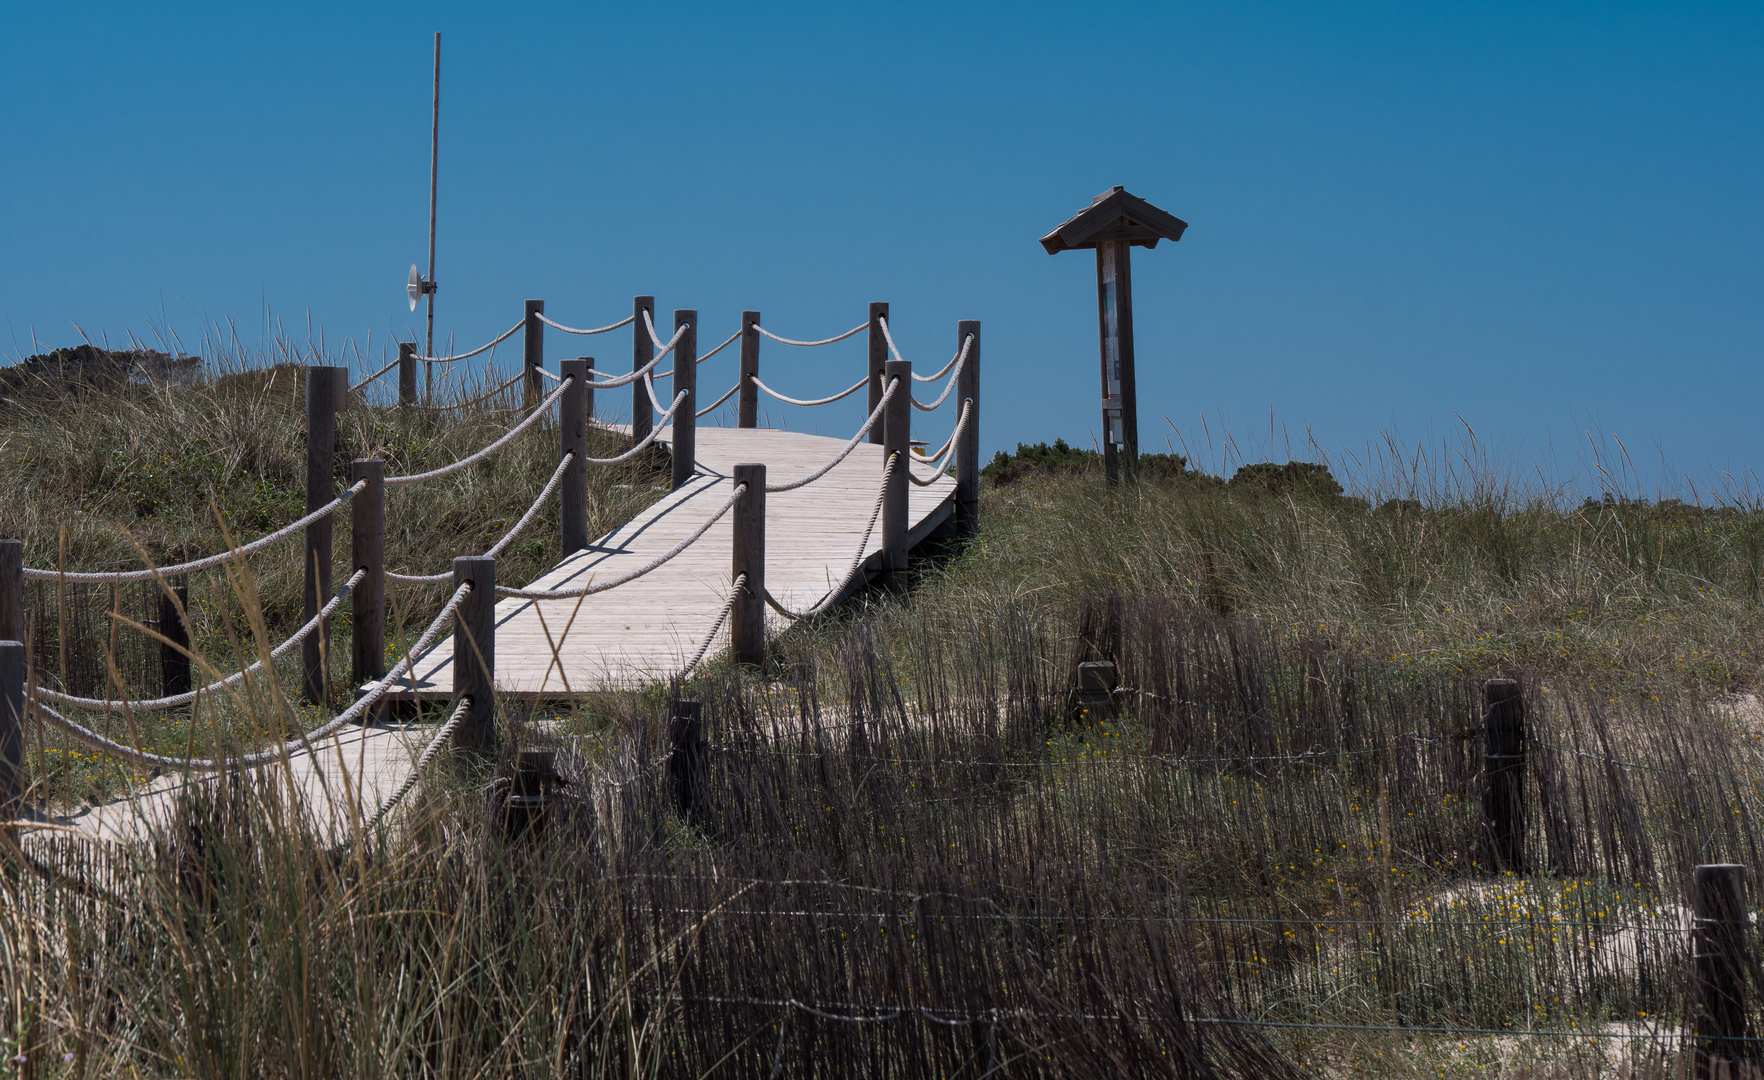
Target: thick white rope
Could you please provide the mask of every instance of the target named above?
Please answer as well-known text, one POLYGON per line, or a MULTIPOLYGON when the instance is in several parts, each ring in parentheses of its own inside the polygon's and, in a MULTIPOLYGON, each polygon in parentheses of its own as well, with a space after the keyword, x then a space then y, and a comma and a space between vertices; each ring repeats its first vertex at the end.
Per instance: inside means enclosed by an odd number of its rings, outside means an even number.
POLYGON ((870 323, 867 321, 842 334, 825 339, 814 341, 802 341, 785 338, 772 333, 755 323, 753 329, 764 336, 782 344, 801 347, 818 347, 844 340, 853 336, 867 328, 870 323))
POLYGON ((700 418, 714 411, 722 405, 741 388, 740 380, 718 399, 704 409, 695 412, 695 418, 700 418))
POLYGON ((431 585, 449 583, 454 579, 451 571, 430 575, 408 575, 390 571, 385 571, 385 577, 388 582, 403 585, 431 585))
MULTIPOLYGON (((136 709, 153 710, 172 708, 194 701, 199 697, 234 685, 261 669, 264 661, 260 658, 248 667, 200 689, 180 694, 154 699, 124 701, 111 699, 95 699, 73 696, 39 686, 33 692, 62 704, 90 710, 116 712, 136 709)), ((269 655, 272 661, 278 659, 305 638, 329 617, 367 573, 366 568, 358 570, 317 614, 283 642, 272 649, 269 655)))
POLYGON ((767 604, 784 616, 798 621, 820 615, 831 609, 856 575, 864 559, 864 553, 886 498, 890 478, 898 457, 898 453, 890 456, 885 466, 881 484, 873 509, 850 566, 838 585, 830 590, 821 602, 804 612, 796 612, 786 608, 766 589, 765 597, 767 604))
POLYGON ((942 378, 966 356, 970 349, 974 335, 970 334, 964 337, 961 347, 956 355, 938 372, 928 375, 921 375, 915 372, 913 376, 915 381, 925 383, 935 382, 942 378))
POLYGON ((535 407, 531 413, 500 438, 476 452, 451 464, 424 473, 385 477, 383 483, 387 486, 411 484, 441 477, 463 469, 478 462, 510 442, 528 427, 537 422, 546 412, 566 391, 570 380, 566 380, 535 407))
POLYGON ((397 358, 378 371, 350 387, 351 392, 358 391, 377 380, 388 372, 400 362, 397 358))
POLYGON ((528 589, 498 586, 496 591, 500 595, 535 600, 574 599, 607 591, 632 581, 660 567, 684 551, 699 539, 732 508, 747 488, 746 483, 737 486, 727 501, 691 534, 670 549, 638 569, 608 581, 572 589, 550 590, 528 589))
POLYGON ((727 619, 740 593, 745 586, 747 576, 745 571, 734 580, 729 594, 719 615, 710 631, 691 660, 681 670, 680 674, 682 678, 692 671, 703 658, 727 619))
POLYGON ((737 332, 708 352, 698 357, 696 363, 702 364, 724 348, 738 340, 742 335, 742 331, 738 330, 737 332))
POLYGON ((161 766, 208 771, 231 767, 249 767, 280 759, 283 754, 309 748, 312 741, 325 738, 369 709, 410 669, 418 655, 427 648, 446 620, 450 619, 472 587, 463 582, 416 644, 385 677, 372 684, 368 692, 337 716, 319 728, 271 749, 227 759, 176 758, 140 751, 106 738, 62 716, 32 696, 37 710, 50 724, 94 750, 124 759, 142 766, 161 766))
MULTIPOLYGON (((494 559, 530 522, 556 489, 574 455, 573 450, 563 456, 551 477, 538 496, 518 521, 483 554, 494 559)), ((451 571, 438 574, 418 576, 387 572, 386 577, 390 581, 406 585, 420 585, 441 584, 452 580, 453 575, 451 571)))
POLYGON ((655 409, 659 410, 663 408, 655 389, 653 379, 646 375, 643 381, 652 405, 655 409))
POLYGON ((619 464, 634 458, 661 435, 675 412, 688 396, 684 390, 676 395, 673 403, 659 417, 654 423, 648 435, 622 454, 609 458, 584 458, 586 464, 603 465, 619 464))
POLYGON ((788 397, 773 390, 767 386, 756 376, 750 376, 756 387, 772 397, 787 404, 806 407, 818 406, 838 401, 867 385, 868 378, 861 380, 848 389, 827 398, 810 400, 801 400, 788 397))
POLYGON ((673 349, 683 334, 692 324, 683 323, 675 329, 674 335, 665 343, 660 339, 655 329, 651 313, 646 309, 643 314, 644 323, 655 349, 660 350, 658 355, 664 355, 673 349))
POLYGON ((768 485, 765 490, 768 494, 788 491, 805 486, 823 476, 842 461, 859 445, 882 414, 892 396, 901 385, 898 378, 889 383, 876 407, 850 441, 829 461, 814 472, 797 480, 776 485, 768 485))
MULTIPOLYGON (((648 375, 667 353, 666 351, 656 355, 647 364, 624 375, 614 375, 593 369, 589 371, 590 376, 606 381, 588 383, 591 389, 610 389, 626 385, 648 375)), ((672 348, 671 342, 668 349, 672 348)))
POLYGON ((598 328, 586 329, 573 328, 556 322, 548 318, 542 313, 535 313, 536 317, 546 325, 563 332, 576 335, 594 335, 618 329, 631 324, 636 316, 629 316, 619 322, 598 328))
POLYGON ((434 411, 442 411, 467 407, 478 404, 492 398, 513 386, 524 377, 524 373, 518 374, 496 387, 476 397, 465 401, 439 404, 416 404, 416 408, 434 411))
POLYGON ((70 582, 119 582, 147 580, 204 570, 251 554, 268 545, 287 538, 338 510, 367 486, 367 480, 357 482, 331 502, 270 534, 222 553, 184 563, 135 571, 97 572, 66 572, 28 567, 23 567, 23 577, 33 580, 64 580, 70 582))
POLYGON ((493 348, 523 328, 525 324, 524 318, 507 331, 487 344, 471 352, 444 357, 415 356, 416 360, 431 363, 450 363, 474 357, 493 348))
POLYGON ((954 448, 967 423, 971 410, 971 400, 965 400, 958 423, 951 436, 937 454, 928 459, 921 459, 913 464, 922 464, 935 470, 934 475, 927 479, 922 479, 909 469, 908 478, 915 486, 928 487, 947 477, 945 471, 947 464, 945 459, 954 448))
POLYGON ((537 371, 541 375, 554 383, 561 382, 562 376, 553 374, 542 367, 536 367, 531 370, 537 371))
POLYGON ((932 412, 939 408, 949 396, 958 383, 962 369, 968 354, 968 342, 972 341, 971 336, 964 344, 963 349, 959 352, 953 365, 954 371, 949 377, 944 390, 940 396, 933 402, 926 404, 913 399, 912 404, 914 408, 924 412, 932 412))
POLYGON ((472 699, 468 696, 462 696, 448 719, 421 753, 409 773, 399 787, 383 801, 371 820, 367 824, 364 831, 369 832, 376 830, 386 816, 416 784, 426 766, 440 750, 469 712, 472 699))

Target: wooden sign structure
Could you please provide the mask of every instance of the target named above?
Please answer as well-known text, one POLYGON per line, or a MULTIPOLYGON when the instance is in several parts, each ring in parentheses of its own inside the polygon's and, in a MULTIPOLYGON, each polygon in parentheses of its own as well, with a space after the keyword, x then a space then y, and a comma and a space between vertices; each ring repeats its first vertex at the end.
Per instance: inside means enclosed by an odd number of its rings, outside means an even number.
POLYGON ((1120 474, 1120 455, 1125 454, 1127 474, 1133 474, 1138 457, 1130 257, 1131 246, 1154 248, 1160 239, 1179 241, 1188 223, 1125 191, 1122 186, 1115 186, 1094 198, 1091 205, 1040 239, 1049 254, 1084 248, 1096 249, 1103 408, 1103 451, 1108 481, 1115 482, 1120 474))

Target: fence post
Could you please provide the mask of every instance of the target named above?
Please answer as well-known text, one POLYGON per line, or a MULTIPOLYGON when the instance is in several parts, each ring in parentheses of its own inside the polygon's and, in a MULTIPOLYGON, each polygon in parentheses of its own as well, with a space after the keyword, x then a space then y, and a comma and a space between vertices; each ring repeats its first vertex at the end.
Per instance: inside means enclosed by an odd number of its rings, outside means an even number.
POLYGON ((957 536, 967 538, 974 536, 978 528, 978 501, 980 464, 978 435, 980 407, 979 380, 981 351, 980 320, 963 320, 958 322, 958 351, 971 335, 972 340, 957 380, 957 414, 958 420, 964 403, 971 410, 966 427, 953 450, 956 480, 955 509, 957 536))
POLYGON ((384 646, 385 628, 384 507, 384 462, 379 459, 354 459, 351 469, 351 482, 367 481, 367 485, 352 503, 352 567, 368 571, 353 592, 351 607, 353 625, 351 674, 354 693, 360 694, 365 683, 382 678, 386 671, 384 646))
POLYGON ((566 556, 588 546, 586 469, 587 425, 592 409, 592 393, 588 372, 593 362, 591 356, 560 361, 560 376, 569 381, 561 400, 559 417, 560 457, 574 455, 564 471, 560 491, 561 535, 561 555, 566 556))
POLYGON ((742 316, 742 335, 740 357, 740 387, 737 393, 738 407, 738 427, 743 428, 755 428, 757 424, 757 401, 758 389, 753 380, 757 379, 759 358, 760 336, 755 328, 761 321, 760 311, 743 311, 742 316))
POLYGON ((527 299, 524 304, 524 373, 523 398, 525 407, 530 409, 545 397, 538 370, 543 366, 543 347, 544 325, 537 316, 544 312, 544 301, 540 299, 527 299))
POLYGON ((411 405, 416 403, 416 377, 415 344, 400 342, 399 347, 398 374, 398 404, 403 405, 411 405))
POLYGON ((734 465, 733 478, 735 485, 747 484, 747 488, 734 509, 732 581, 743 573, 747 574, 745 585, 735 598, 731 613, 731 642, 734 661, 739 664, 763 665, 765 658, 765 561, 766 465, 757 463, 742 463, 734 465))
POLYGON ((461 556, 453 560, 455 588, 469 580, 474 586, 457 608, 453 643, 454 697, 471 697, 470 709, 454 735, 456 746, 487 750, 494 743, 495 581, 495 559, 487 556, 461 556))
MULTIPOLYGON (((314 512, 335 498, 334 467, 335 418, 343 409, 347 399, 347 367, 313 366, 306 368, 307 444, 306 513, 314 512)), ((303 623, 315 617, 330 597, 333 525, 334 513, 305 527, 303 623)), ((329 625, 323 624, 302 642, 303 672, 303 700, 310 705, 328 703, 329 692, 327 667, 330 643, 329 625)))
MULTIPOLYGON (((633 310, 633 350, 632 371, 639 370, 653 358, 654 347, 644 320, 645 312, 653 319, 655 305, 654 296, 635 296, 633 310)), ((631 435, 634 442, 641 442, 653 429, 653 408, 643 379, 637 379, 632 382, 632 409, 631 435)))
POLYGON ((190 641, 187 627, 188 589, 186 580, 180 576, 167 582, 159 598, 158 632, 162 639, 159 646, 162 683, 162 694, 166 696, 188 693, 192 688, 191 662, 188 650, 190 641))
POLYGON ((0 640, 0 820, 11 820, 19 814, 24 788, 23 758, 26 662, 26 647, 20 640, 0 640))
POLYGON ((707 771, 706 767, 707 749, 702 736, 702 704, 698 700, 675 700, 668 702, 668 732, 671 749, 667 767, 675 805, 681 813, 690 815, 698 813, 705 803, 703 788, 707 771))
POLYGON ((23 541, 18 539, 0 540, 0 640, 25 641, 25 628, 23 593, 23 541))
POLYGON ((1524 866, 1525 811, 1523 797, 1526 748, 1524 705, 1520 684, 1513 679, 1490 679, 1484 686, 1485 783, 1484 796, 1484 823, 1492 869, 1499 871, 1521 871, 1524 866))
POLYGON ((1748 1034, 1745 985, 1750 964, 1745 936, 1749 920, 1745 897, 1745 867, 1735 864, 1707 864, 1694 867, 1692 897, 1693 1014, 1690 1026, 1696 1040, 1698 1075, 1715 1062, 1732 1064, 1742 1057, 1748 1034))
POLYGON ((883 578, 885 587, 893 591, 904 591, 906 583, 910 450, 910 431, 912 383, 911 362, 890 360, 885 364, 884 383, 899 382, 883 416, 883 462, 885 467, 890 457, 895 457, 894 469, 886 487, 882 516, 883 578))
POLYGON ((678 404, 673 418, 672 445, 672 489, 677 490, 690 480, 695 471, 696 333, 697 311, 688 309, 675 309, 674 324, 676 332, 685 327, 673 352, 674 372, 672 387, 675 396, 684 391, 687 397, 678 404))
MULTIPOLYGON (((866 415, 874 412, 882 396, 884 381, 884 368, 889 356, 887 342, 881 328, 881 320, 889 318, 889 304, 885 302, 870 302, 869 307, 867 368, 868 389, 866 415)), ((868 441, 873 444, 883 444, 885 432, 879 424, 872 427, 868 441)))

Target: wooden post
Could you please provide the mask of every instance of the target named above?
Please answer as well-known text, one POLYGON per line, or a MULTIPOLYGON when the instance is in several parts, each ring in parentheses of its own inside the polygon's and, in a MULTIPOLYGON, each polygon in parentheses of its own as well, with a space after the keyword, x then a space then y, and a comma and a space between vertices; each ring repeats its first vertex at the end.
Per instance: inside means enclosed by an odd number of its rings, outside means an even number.
POLYGON ((674 413, 672 433, 672 488, 677 491, 694 475, 695 469, 696 335, 696 310, 676 309, 674 316, 675 331, 686 328, 674 350, 674 374, 672 389, 675 396, 684 391, 687 397, 679 403, 674 413))
POLYGON ((23 591, 23 541, 18 539, 0 540, 0 640, 25 641, 25 630, 23 591))
POLYGON ((1697 1076, 1717 1075, 1712 1065, 1738 1063, 1747 1048, 1748 1027, 1745 988, 1750 960, 1746 940, 1749 918, 1745 896, 1745 869, 1738 864, 1708 864, 1696 866, 1693 873, 1691 950, 1694 982, 1690 1028, 1696 1038, 1697 1076))
POLYGON ((1096 244, 1102 391, 1103 396, 1102 437, 1107 481, 1116 482, 1122 472, 1117 447, 1125 449, 1127 474, 1131 475, 1136 467, 1137 437, 1129 242, 1112 240, 1096 244))
POLYGON ((757 403, 758 389, 754 382, 758 374, 760 336, 756 328, 762 319, 759 311, 743 311, 742 316, 742 337, 740 349, 740 388, 737 393, 738 409, 738 426, 742 428, 757 428, 757 403))
MULTIPOLYGON (((889 304, 885 302, 870 302, 869 307, 869 317, 867 367, 868 390, 866 416, 874 412, 882 396, 884 368, 889 356, 887 341, 881 327, 881 320, 889 318, 889 304)), ((869 443, 881 445, 884 441, 883 425, 879 423, 871 428, 869 443)))
POLYGON ((495 559, 487 556, 462 556, 453 561, 455 587, 469 580, 474 586, 459 606, 455 615, 453 691, 455 698, 470 696, 471 703, 468 713, 455 732, 455 745, 477 749, 488 749, 494 743, 495 583, 495 559))
POLYGON ((544 311, 544 301, 539 299, 527 299, 524 305, 524 368, 523 401, 526 408, 531 409, 545 396, 539 371, 543 364, 543 345, 544 325, 537 316, 544 311))
MULTIPOLYGON (((633 310, 633 350, 632 371, 639 370, 653 358, 654 348, 644 317, 646 313, 653 319, 655 305, 654 296, 635 296, 633 310)), ((640 442, 649 435, 653 427, 653 407, 643 380, 639 379, 632 383, 632 410, 631 434, 634 442, 640 442)))
MULTIPOLYGON (((347 367, 313 366, 306 368, 307 442, 306 513, 314 512, 335 499, 334 466, 335 419, 347 401, 347 367)), ((333 524, 334 513, 305 527, 303 623, 315 617, 330 597, 333 524)), ((329 697, 327 664, 330 644, 329 624, 323 624, 302 642, 303 672, 303 700, 309 704, 327 704, 329 697)))
POLYGON ((183 577, 168 580, 159 600, 158 631, 162 639, 159 648, 163 695, 170 696, 187 693, 192 689, 191 660, 189 654, 190 641, 187 624, 188 598, 188 585, 183 577))
POLYGON ((671 749, 667 767, 675 806, 681 813, 691 815, 698 813, 706 804, 704 788, 707 770, 707 748, 702 737, 702 704, 698 700, 675 700, 668 702, 668 731, 671 749))
POLYGON ((19 815, 25 785, 23 769, 26 659, 26 647, 20 640, 0 640, 0 819, 10 820, 19 815))
POLYGON ((1116 288, 1120 337, 1120 412, 1125 459, 1124 474, 1131 478, 1137 474, 1137 418, 1135 357, 1131 273, 1131 242, 1118 241, 1116 288))
POLYGON ((352 503, 352 568, 368 571, 352 593, 351 606, 353 626, 351 675, 354 692, 359 693, 365 684, 385 675, 385 571, 384 462, 379 459, 354 459, 351 468, 351 483, 366 480, 368 484, 352 503))
POLYGON ((561 533, 561 554, 565 556, 587 547, 589 540, 587 528, 587 492, 586 475, 587 427, 592 408, 592 391, 588 385, 592 357, 560 361, 560 374, 569 381, 560 403, 559 429, 560 437, 560 456, 575 455, 564 470, 560 493, 561 533))
POLYGON ((978 526, 980 462, 979 458, 980 368, 981 351, 980 324, 979 320, 963 320, 958 323, 958 349, 972 337, 967 356, 957 381, 957 420, 964 404, 971 410, 966 427, 953 450, 956 477, 955 512, 957 536, 968 539, 977 533, 978 526))
POLYGON ((745 585, 736 597, 731 612, 731 642, 735 663, 762 666, 765 658, 765 559, 766 465, 754 463, 741 463, 734 466, 733 481, 738 486, 746 483, 747 487, 734 509, 732 581, 741 574, 747 574, 745 585))
POLYGON ((1520 684, 1512 679, 1492 679, 1485 683, 1484 694, 1485 760, 1484 825, 1491 866, 1496 871, 1521 871, 1524 866, 1525 817, 1523 795, 1527 735, 1520 684))
POLYGON ((885 587, 893 591, 904 591, 906 585, 910 447, 910 431, 912 382, 910 361, 888 360, 884 372, 885 385, 900 380, 883 415, 883 461, 885 468, 890 456, 896 459, 885 493, 882 514, 883 579, 885 587))
POLYGON ((416 347, 414 343, 399 343, 398 375, 398 401, 400 405, 411 405, 417 402, 416 385, 416 347))

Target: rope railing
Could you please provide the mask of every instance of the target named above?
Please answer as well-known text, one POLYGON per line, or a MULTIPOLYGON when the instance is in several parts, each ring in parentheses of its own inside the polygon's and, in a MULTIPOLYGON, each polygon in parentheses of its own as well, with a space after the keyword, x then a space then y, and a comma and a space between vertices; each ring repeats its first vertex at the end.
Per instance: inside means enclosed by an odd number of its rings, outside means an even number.
POLYGON ((415 408, 432 411, 442 411, 469 407, 491 399, 517 384, 524 377, 524 373, 514 376, 496 387, 468 400, 440 404, 418 403, 410 403, 415 408))
POLYGON ((854 393, 868 384, 868 378, 859 381, 845 390, 826 398, 807 400, 790 398, 770 388, 756 376, 749 377, 757 388, 774 398, 787 404, 805 407, 812 407, 836 402, 854 393))
POLYGON ((312 741, 327 737, 371 708, 409 671, 418 655, 427 649, 446 621, 451 619, 472 587, 470 581, 461 584, 417 642, 387 675, 371 684, 366 693, 336 717, 312 731, 267 750, 224 759, 178 758, 135 749, 107 738, 65 717, 31 694, 33 707, 49 724, 95 751, 124 759, 142 767, 166 767, 211 771, 227 768, 251 767, 280 759, 283 755, 303 749, 310 750, 312 741))
POLYGON ((395 359, 376 372, 366 377, 359 382, 350 386, 351 393, 358 391, 377 380, 398 365, 400 359, 395 359))
POLYGON ((971 402, 964 401, 962 411, 955 429, 949 439, 933 457, 915 462, 913 464, 922 464, 935 470, 934 474, 929 478, 922 479, 909 468, 908 479, 915 486, 928 487, 947 477, 945 471, 947 467, 946 457, 952 452, 968 421, 971 411, 971 402))
POLYGON ((938 372, 928 375, 913 374, 914 381, 925 383, 935 382, 941 379, 967 356, 974 336, 970 334, 964 337, 962 345, 957 354, 938 372))
MULTIPOLYGON (((493 544, 484 554, 492 558, 499 556, 502 550, 517 537, 531 521, 557 488, 574 455, 573 451, 563 455, 552 476, 522 517, 493 544)), ((453 580, 452 571, 431 575, 406 575, 388 571, 385 576, 389 581, 406 585, 427 585, 444 583, 453 580)))
POLYGON ((683 678, 692 671, 703 658, 725 622, 728 618, 739 595, 746 585, 747 575, 745 572, 738 575, 733 582, 728 596, 720 612, 711 629, 692 658, 681 670, 680 674, 683 678))
POLYGON ((622 320, 613 324, 596 328, 584 329, 567 326, 549 319, 541 312, 534 312, 535 317, 544 324, 559 331, 575 335, 595 335, 619 329, 633 323, 635 316, 628 316, 622 320))
POLYGON ((740 380, 712 404, 701 410, 696 411, 695 418, 700 418, 714 411, 721 406, 741 388, 740 380))
POLYGON ((788 491, 805 486, 825 475, 845 459, 860 444, 883 413, 890 399, 902 383, 898 378, 889 382, 881 398, 862 426, 846 445, 819 469, 797 480, 775 485, 767 485, 766 490, 768 494, 788 491))
POLYGON ((726 502, 692 533, 668 550, 641 567, 611 580, 578 588, 547 590, 498 586, 496 590, 499 595, 535 600, 575 599, 611 590, 647 574, 675 558, 699 539, 734 506, 747 489, 746 483, 737 486, 726 502))
POLYGON ((697 356, 696 364, 702 364, 722 350, 739 339, 744 331, 738 330, 736 332, 708 352, 698 357, 697 356))
POLYGON ((885 465, 878 495, 850 566, 838 585, 830 589, 821 602, 803 612, 797 612, 783 606, 768 589, 765 593, 765 602, 781 615, 799 621, 823 614, 837 602, 857 574, 864 560, 864 554, 885 501, 891 475, 897 463, 898 454, 892 454, 885 465))
POLYGON ((684 324, 676 332, 672 340, 645 365, 627 374, 613 375, 590 368, 589 375, 606 381, 588 383, 591 389, 609 389, 627 385, 635 380, 649 376, 657 363, 671 352, 687 328, 684 324))
POLYGON ((511 441, 527 428, 537 422, 553 404, 566 392, 570 378, 566 378, 563 382, 535 407, 532 412, 501 437, 476 452, 449 465, 417 474, 385 477, 383 483, 387 486, 412 484, 442 477, 470 466, 482 460, 511 441))
POLYGON ((414 787, 429 762, 436 756, 457 727, 470 712, 471 696, 463 696, 456 705, 453 712, 420 754, 409 773, 397 789, 382 802, 374 815, 366 825, 364 831, 369 832, 376 830, 388 814, 414 787))
POLYGON ((663 408, 655 388, 653 379, 646 375, 642 380, 654 409, 659 410, 663 408))
MULTIPOLYGON (((150 710, 168 709, 190 703, 202 696, 233 686, 262 669, 264 662, 261 658, 244 669, 199 689, 160 698, 139 700, 84 698, 38 686, 33 692, 63 705, 96 711, 118 712, 135 709, 150 710)), ((268 659, 273 662, 302 641, 332 614, 367 574, 367 568, 357 570, 316 615, 281 643, 270 650, 268 659)))
POLYGON ((487 344, 469 352, 445 357, 433 357, 420 355, 414 356, 415 360, 430 363, 450 363, 472 358, 494 348, 525 326, 524 318, 507 331, 487 344))
POLYGON ((271 544, 295 535, 307 526, 333 513, 366 488, 366 480, 356 483, 331 502, 263 537, 218 554, 179 564, 133 571, 95 572, 70 572, 27 567, 23 567, 23 576, 28 580, 114 583, 151 580, 208 569, 251 554, 271 544))
POLYGON ((752 325, 755 331, 770 339, 785 345, 801 347, 818 347, 838 342, 854 336, 867 328, 869 324, 867 320, 848 331, 830 338, 813 341, 803 341, 784 338, 769 331, 757 324, 752 325))
POLYGON ((659 350, 659 355, 664 355, 673 349, 684 332, 691 324, 683 323, 675 329, 674 335, 665 344, 660 338, 656 331, 651 314, 646 308, 643 312, 643 321, 655 349, 659 350))

